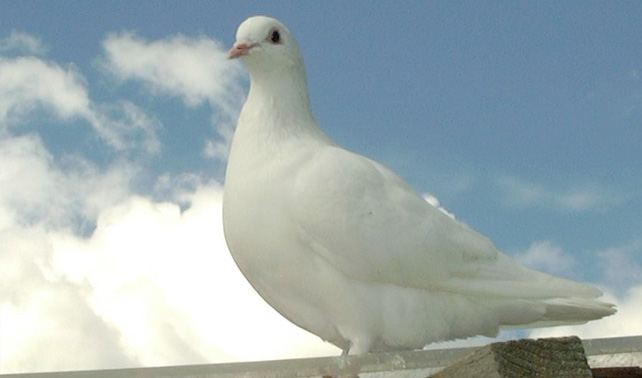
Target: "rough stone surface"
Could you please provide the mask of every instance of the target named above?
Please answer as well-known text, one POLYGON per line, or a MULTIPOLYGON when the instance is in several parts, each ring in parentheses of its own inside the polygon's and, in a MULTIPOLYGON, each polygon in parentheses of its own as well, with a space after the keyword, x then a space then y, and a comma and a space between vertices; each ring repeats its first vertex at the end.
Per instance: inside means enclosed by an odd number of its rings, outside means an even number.
POLYGON ((547 377, 592 378, 593 376, 587 362, 583 347, 580 339, 576 337, 566 337, 532 340, 518 340, 491 344, 474 352, 434 375, 430 378, 470 377, 475 378, 504 378, 547 377))

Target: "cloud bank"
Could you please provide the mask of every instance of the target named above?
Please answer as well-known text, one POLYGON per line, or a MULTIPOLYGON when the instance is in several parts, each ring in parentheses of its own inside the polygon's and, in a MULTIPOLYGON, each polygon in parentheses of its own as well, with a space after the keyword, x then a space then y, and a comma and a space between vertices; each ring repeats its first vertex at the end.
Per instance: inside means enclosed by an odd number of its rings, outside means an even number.
POLYGON ((204 147, 205 156, 226 161, 229 147, 237 115, 244 98, 244 90, 241 84, 242 72, 239 62, 228 62, 226 50, 219 42, 203 36, 192 38, 181 35, 155 41, 147 41, 131 32, 110 34, 103 42, 105 54, 103 63, 105 69, 121 81, 129 80, 141 83, 154 95, 164 95, 180 98, 186 106, 193 108, 206 103, 213 108, 213 122, 220 138, 207 140, 204 147))
MULTIPOLYGON (((18 51, 18 56, 0 56, 0 241, 0 372, 89 369, 230 361, 273 358, 294 353, 309 355, 335 353, 335 349, 287 322, 259 298, 235 266, 225 246, 221 222, 222 187, 217 178, 187 172, 181 175, 160 174, 148 190, 135 190, 133 183, 146 169, 139 157, 162 154, 162 144, 158 135, 164 126, 151 111, 142 108, 125 97, 111 102, 98 102, 91 98, 91 83, 75 65, 62 65, 37 55, 45 52, 38 38, 25 34, 13 34, 0 42, 1 51, 18 51), (117 157, 106 161, 97 161, 78 153, 52 151, 41 134, 29 125, 44 118, 47 127, 64 127, 72 121, 86 128, 117 157)), ((150 96, 178 96, 187 107, 211 106, 213 126, 226 131, 209 143, 220 156, 226 155, 233 120, 243 99, 240 67, 229 63, 219 43, 203 37, 178 36, 151 42, 127 33, 109 35, 104 42, 102 81, 113 79, 115 88, 127 81, 138 82, 150 96)))

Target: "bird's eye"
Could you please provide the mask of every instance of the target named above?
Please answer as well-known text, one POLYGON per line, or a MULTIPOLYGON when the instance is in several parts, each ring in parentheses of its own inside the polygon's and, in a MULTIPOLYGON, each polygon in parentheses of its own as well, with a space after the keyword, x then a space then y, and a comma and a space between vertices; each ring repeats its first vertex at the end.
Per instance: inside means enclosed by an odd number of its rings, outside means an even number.
POLYGON ((273 30, 270 35, 270 40, 272 43, 277 44, 281 42, 281 38, 280 34, 278 30, 273 30))

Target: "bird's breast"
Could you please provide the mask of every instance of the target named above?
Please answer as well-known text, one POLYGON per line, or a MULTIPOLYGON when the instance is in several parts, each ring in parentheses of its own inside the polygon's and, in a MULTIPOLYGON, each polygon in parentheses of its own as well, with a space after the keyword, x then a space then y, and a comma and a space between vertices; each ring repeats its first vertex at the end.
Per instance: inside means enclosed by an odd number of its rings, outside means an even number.
POLYGON ((239 266, 247 276, 249 271, 260 271, 256 274, 278 274, 285 259, 297 257, 287 255, 296 253, 297 241, 296 228, 289 213, 289 200, 294 178, 302 159, 296 151, 287 152, 287 145, 268 153, 260 148, 252 152, 230 156, 226 178, 223 208, 223 219, 225 235, 230 251, 239 266))

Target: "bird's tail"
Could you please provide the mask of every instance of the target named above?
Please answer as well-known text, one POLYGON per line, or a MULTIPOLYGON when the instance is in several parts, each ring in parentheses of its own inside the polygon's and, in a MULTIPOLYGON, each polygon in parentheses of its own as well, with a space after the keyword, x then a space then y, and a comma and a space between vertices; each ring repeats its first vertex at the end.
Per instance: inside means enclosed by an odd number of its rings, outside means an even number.
POLYGON ((520 316, 514 316, 520 306, 511 306, 511 309, 503 313, 501 329, 535 328, 583 324, 589 321, 599 319, 614 314, 617 310, 613 304, 592 299, 568 297, 566 298, 556 298, 534 301, 524 301, 523 305, 531 312, 536 309, 542 314, 530 322, 523 322, 528 317, 520 316))
POLYGON ((617 310, 613 304, 608 303, 592 299, 580 298, 557 298, 545 301, 546 311, 544 315, 536 324, 537 327, 554 326, 573 323, 580 324, 614 314, 617 310))

